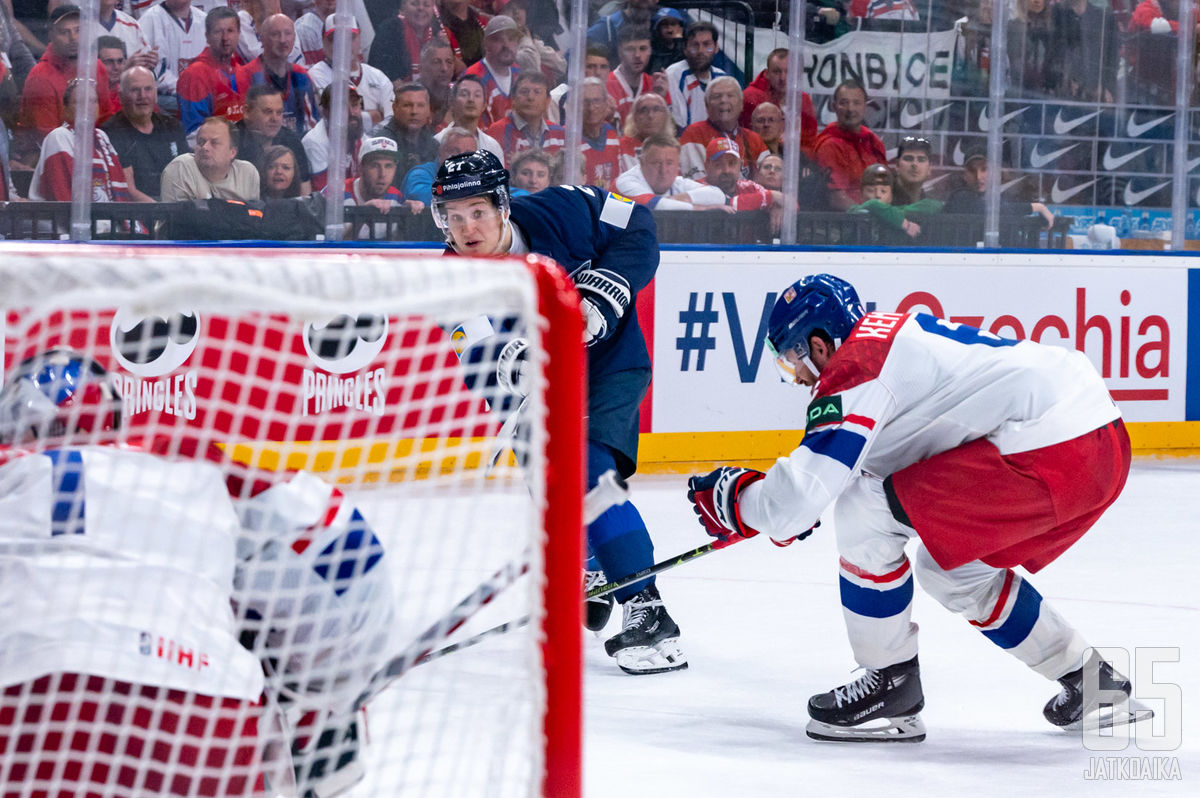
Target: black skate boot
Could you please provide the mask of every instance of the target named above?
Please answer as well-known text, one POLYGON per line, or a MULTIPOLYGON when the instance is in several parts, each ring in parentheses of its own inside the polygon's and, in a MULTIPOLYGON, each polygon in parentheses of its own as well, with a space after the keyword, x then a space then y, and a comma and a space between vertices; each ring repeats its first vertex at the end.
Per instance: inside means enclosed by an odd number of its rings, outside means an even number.
POLYGON ((1062 690, 1045 705, 1043 712, 1045 718, 1054 725, 1069 730, 1076 730, 1086 725, 1089 730, 1105 729, 1150 719, 1154 714, 1151 709, 1131 698, 1131 683, 1093 650, 1084 666, 1059 678, 1062 690), (1085 701, 1084 688, 1084 672, 1098 673, 1098 693, 1085 701), (1120 707, 1124 695, 1125 705, 1120 707))
MULTIPOLYGON (((604 629, 608 622, 612 613, 614 602, 612 592, 601 596, 585 599, 585 626, 589 631, 598 632, 604 629)), ((585 575, 585 593, 596 587, 607 584, 607 579, 602 571, 586 570, 585 575)))
POLYGON ((635 675, 652 674, 684 669, 689 666, 679 646, 680 629, 666 611, 660 596, 655 586, 650 586, 624 602, 623 630, 605 642, 605 649, 609 656, 615 657, 620 668, 627 673, 635 675))
POLYGON ((807 708, 811 719, 806 731, 808 736, 816 740, 863 742, 919 742, 925 739, 925 728, 918 714, 923 708, 923 694, 917 656, 909 660, 877 670, 869 669, 858 680, 810 698, 807 708))

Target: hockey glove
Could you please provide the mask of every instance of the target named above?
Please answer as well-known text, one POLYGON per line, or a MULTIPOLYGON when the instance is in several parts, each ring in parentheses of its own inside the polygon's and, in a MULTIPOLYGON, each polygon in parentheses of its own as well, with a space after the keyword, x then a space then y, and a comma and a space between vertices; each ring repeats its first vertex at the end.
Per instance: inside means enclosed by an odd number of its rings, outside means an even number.
POLYGON ((742 468, 722 467, 704 476, 694 476, 689 479, 688 499, 693 503, 695 512, 708 535, 718 538, 723 542, 756 536, 758 531, 742 523, 737 508, 737 498, 742 489, 766 477, 763 472, 742 468))
POLYGON ((818 526, 822 525, 819 519, 810 528, 799 534, 782 539, 770 538, 771 542, 778 547, 786 547, 797 541, 802 541, 809 537, 818 526))
POLYGON ((630 285, 622 275, 607 269, 589 269, 575 273, 574 279, 581 298, 580 307, 585 320, 584 343, 590 345, 609 336, 629 306, 632 295, 630 285))
POLYGON ((529 389, 528 380, 528 341, 524 338, 513 338, 502 349, 498 357, 496 369, 497 383, 502 390, 520 397, 525 397, 529 389))

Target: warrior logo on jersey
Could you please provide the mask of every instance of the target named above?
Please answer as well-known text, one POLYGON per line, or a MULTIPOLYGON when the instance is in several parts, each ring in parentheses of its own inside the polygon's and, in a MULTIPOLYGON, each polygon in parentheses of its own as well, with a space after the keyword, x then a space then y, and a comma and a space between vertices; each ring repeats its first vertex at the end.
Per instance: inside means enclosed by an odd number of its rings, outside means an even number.
POLYGON ((383 415, 387 383, 386 369, 378 368, 362 374, 357 374, 379 356, 387 339, 389 324, 387 317, 370 314, 341 314, 324 323, 307 323, 303 329, 302 340, 307 355, 319 370, 305 369, 301 389, 301 414, 306 416, 344 407, 361 410, 379 416, 383 415))
POLYGON ((197 414, 196 390, 199 373, 195 370, 167 376, 185 364, 195 351, 201 336, 201 319, 194 310, 184 310, 164 315, 144 315, 123 306, 116 311, 110 329, 110 343, 114 357, 122 368, 134 376, 112 373, 110 378, 122 399, 122 417, 129 418, 152 410, 193 420, 197 414))

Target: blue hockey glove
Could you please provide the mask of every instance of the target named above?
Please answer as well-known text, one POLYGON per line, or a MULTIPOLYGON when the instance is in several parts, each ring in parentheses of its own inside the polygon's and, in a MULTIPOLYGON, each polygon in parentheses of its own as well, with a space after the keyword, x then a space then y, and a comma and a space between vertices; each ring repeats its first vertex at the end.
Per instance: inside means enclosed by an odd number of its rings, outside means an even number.
POLYGON ((585 320, 584 343, 588 345, 606 338, 612 332, 630 304, 632 292, 627 280, 619 274, 607 269, 584 269, 573 276, 581 298, 580 307, 585 320))
POLYGON ((724 542, 756 536, 759 532, 741 521, 737 508, 737 497, 742 490, 765 477, 763 472, 743 468, 721 467, 704 476, 694 476, 689 479, 688 499, 693 503, 694 509, 706 533, 724 542))

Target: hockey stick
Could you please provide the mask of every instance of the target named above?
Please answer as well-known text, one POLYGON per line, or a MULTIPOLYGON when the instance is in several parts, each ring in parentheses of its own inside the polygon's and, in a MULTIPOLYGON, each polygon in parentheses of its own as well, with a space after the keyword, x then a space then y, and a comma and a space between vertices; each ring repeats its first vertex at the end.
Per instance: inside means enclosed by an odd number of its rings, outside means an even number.
MULTIPOLYGON (((737 537, 725 541, 717 540, 646 568, 615 581, 597 586, 586 592, 584 596, 585 601, 589 599, 599 597, 709 554, 716 550, 725 548, 745 538, 737 537)), ((524 626, 530 622, 530 615, 498 625, 456 643, 428 652, 413 664, 424 664, 449 654, 478 644, 489 638, 524 626)))
MULTIPOLYGON (((394 657, 379 671, 373 675, 354 705, 356 710, 382 691, 393 679, 397 678, 425 659, 435 649, 437 642, 448 637, 460 628, 477 612, 529 571, 529 558, 523 557, 518 561, 510 562, 493 574, 446 614, 424 631, 398 655, 394 657)), ((597 485, 586 494, 584 505, 584 522, 589 523, 613 506, 624 503, 628 497, 628 486, 612 471, 607 471, 598 481, 597 485)), ((505 630, 529 622, 526 618, 507 626, 505 630)))
POLYGON ((528 403, 528 396, 522 398, 521 402, 518 406, 505 420, 497 432, 485 471, 485 475, 490 475, 503 454, 512 448, 516 437, 517 429, 528 403))

